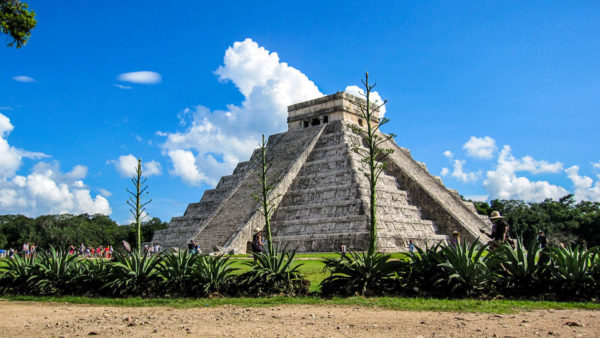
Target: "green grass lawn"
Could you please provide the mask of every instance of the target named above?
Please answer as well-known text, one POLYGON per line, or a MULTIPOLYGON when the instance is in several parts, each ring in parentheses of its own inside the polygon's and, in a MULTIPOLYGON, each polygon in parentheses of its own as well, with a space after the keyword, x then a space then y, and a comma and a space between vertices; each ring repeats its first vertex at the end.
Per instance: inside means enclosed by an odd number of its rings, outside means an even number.
POLYGON ((377 307, 394 310, 415 311, 439 311, 493 313, 515 313, 521 311, 527 311, 543 309, 567 309, 600 310, 600 304, 588 302, 584 303, 570 302, 527 301, 505 300, 484 300, 462 299, 457 300, 418 298, 384 297, 369 298, 359 297, 324 299, 316 297, 278 297, 256 298, 207 298, 193 299, 185 298, 169 299, 111 298, 63 297, 6 296, 0 299, 10 301, 27 301, 50 302, 112 306, 123 306, 142 307, 165 306, 177 308, 212 307, 226 305, 234 305, 248 307, 267 307, 283 305, 345 306, 377 307))
MULTIPOLYGON (((300 264, 300 272, 311 282, 310 289, 311 293, 319 289, 319 284, 328 274, 323 271, 324 266, 322 258, 322 254, 318 255, 310 254, 295 261, 294 265, 300 264)), ((239 269, 234 273, 240 274, 251 269, 251 267, 246 263, 252 262, 252 255, 237 255, 232 257, 233 262, 232 267, 239 269)), ((336 257, 338 254, 331 254, 331 257, 336 257)))

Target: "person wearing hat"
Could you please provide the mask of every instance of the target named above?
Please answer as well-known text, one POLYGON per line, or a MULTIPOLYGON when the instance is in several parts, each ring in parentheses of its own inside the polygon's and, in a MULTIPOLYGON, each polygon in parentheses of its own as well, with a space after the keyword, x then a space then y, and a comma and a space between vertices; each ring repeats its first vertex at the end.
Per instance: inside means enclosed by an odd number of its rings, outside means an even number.
POLYGON ((500 215, 499 211, 492 211, 490 218, 493 224, 491 234, 487 235, 492 238, 493 243, 489 247, 494 248, 507 241, 508 239, 508 235, 510 228, 509 224, 503 220, 504 217, 500 215))

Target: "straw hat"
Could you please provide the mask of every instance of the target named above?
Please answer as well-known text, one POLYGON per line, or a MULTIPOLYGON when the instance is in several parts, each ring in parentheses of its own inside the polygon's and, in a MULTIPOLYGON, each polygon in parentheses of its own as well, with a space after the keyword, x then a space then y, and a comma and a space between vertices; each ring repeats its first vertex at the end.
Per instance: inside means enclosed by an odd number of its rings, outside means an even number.
POLYGON ((261 231, 261 228, 259 227, 255 227, 254 230, 255 233, 257 233, 261 231))
POLYGON ((504 218, 504 217, 500 215, 499 211, 492 211, 490 218, 492 220, 496 219, 500 219, 504 218))

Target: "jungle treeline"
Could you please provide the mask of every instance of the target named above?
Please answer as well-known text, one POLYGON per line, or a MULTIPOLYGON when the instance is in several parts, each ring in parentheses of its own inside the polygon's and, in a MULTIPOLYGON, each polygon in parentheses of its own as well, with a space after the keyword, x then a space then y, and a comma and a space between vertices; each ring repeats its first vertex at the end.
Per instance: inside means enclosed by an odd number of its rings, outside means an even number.
POLYGON ((512 238, 522 237, 525 244, 536 238, 538 231, 544 231, 551 245, 557 245, 561 243, 574 246, 578 245, 590 247, 600 246, 600 202, 583 201, 577 202, 572 195, 566 195, 558 200, 548 199, 541 202, 526 202, 519 200, 493 200, 489 203, 485 202, 474 202, 476 208, 480 214, 489 216, 493 210, 499 211, 511 227, 510 234, 512 238))
MULTIPOLYGON (((99 214, 93 215, 84 214, 78 215, 63 214, 61 215, 45 215, 34 218, 30 218, 22 215, 0 215, 0 248, 6 249, 11 248, 19 250, 24 242, 34 243, 40 248, 48 248, 52 247, 65 250, 71 245, 78 248, 82 243, 88 247, 93 247, 111 245, 115 246, 125 240, 132 244, 136 242, 136 233, 135 224, 127 225, 119 225, 108 216, 99 214)), ((141 223, 142 241, 150 241, 155 230, 166 229, 167 223, 155 217, 141 223)))

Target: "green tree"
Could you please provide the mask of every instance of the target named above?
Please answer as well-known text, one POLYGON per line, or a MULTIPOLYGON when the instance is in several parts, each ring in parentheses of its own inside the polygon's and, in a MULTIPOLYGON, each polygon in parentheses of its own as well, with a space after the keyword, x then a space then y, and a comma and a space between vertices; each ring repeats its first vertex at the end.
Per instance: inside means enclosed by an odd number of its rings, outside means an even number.
POLYGON ((367 169, 358 168, 369 180, 370 196, 370 239, 368 252, 371 256, 376 250, 377 235, 376 212, 377 207, 376 192, 377 183, 380 176, 387 166, 384 160, 394 150, 381 148, 381 145, 396 136, 393 134, 384 134, 380 132, 380 127, 390 121, 386 118, 379 118, 378 114, 380 110, 387 102, 387 100, 380 104, 376 103, 371 100, 371 93, 376 84, 369 84, 369 76, 367 71, 365 78, 362 82, 365 89, 364 100, 355 100, 354 105, 359 109, 359 114, 366 122, 366 127, 359 126, 353 124, 349 125, 354 134, 359 135, 360 142, 352 145, 352 151, 361 156, 362 162, 366 165, 367 169))
POLYGON ((275 186, 279 179, 277 175, 273 175, 270 171, 272 164, 267 159, 267 146, 265 140, 264 133, 262 136, 262 141, 259 145, 260 152, 257 161, 259 171, 257 172, 258 186, 254 187, 258 192, 252 194, 252 197, 261 204, 261 213, 263 214, 265 221, 265 229, 267 236, 267 242, 269 253, 272 257, 274 253, 272 240, 270 220, 273 210, 273 201, 279 196, 270 196, 275 186))
POLYGON ((31 30, 36 26, 37 22, 35 18, 35 12, 28 10, 28 5, 18 0, 0 0, 0 29, 3 34, 8 34, 12 40, 7 46, 12 48, 16 43, 16 48, 21 48, 28 40, 31 34, 31 30))
POLYGON ((135 191, 125 190, 131 195, 127 201, 127 203, 130 207, 130 211, 135 220, 137 235, 137 248, 138 254, 142 253, 141 249, 142 237, 141 226, 145 211, 145 207, 153 200, 143 201, 143 198, 148 195, 148 190, 147 192, 148 185, 146 184, 147 178, 142 177, 142 169, 141 158, 139 158, 136 170, 136 175, 131 180, 135 188, 135 191))

